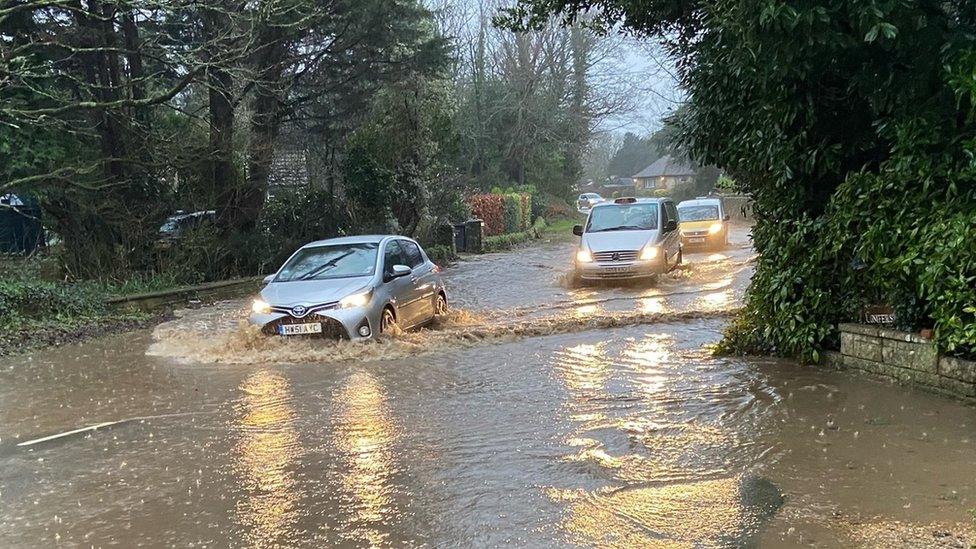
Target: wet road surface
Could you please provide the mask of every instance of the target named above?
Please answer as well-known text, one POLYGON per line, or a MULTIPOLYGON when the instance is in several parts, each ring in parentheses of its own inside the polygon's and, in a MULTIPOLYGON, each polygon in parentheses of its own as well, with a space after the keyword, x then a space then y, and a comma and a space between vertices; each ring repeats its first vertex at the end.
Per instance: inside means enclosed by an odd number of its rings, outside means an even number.
POLYGON ((440 328, 376 344, 343 346, 261 339, 237 327, 244 302, 191 311, 152 332, 125 334, 0 361, 0 547, 293 547, 592 546, 605 547, 969 547, 976 499, 976 410, 938 397, 852 375, 774 360, 713 358, 706 347, 719 339, 728 311, 737 307, 751 271, 746 230, 739 230, 729 250, 688 254, 686 267, 646 287, 573 289, 563 283, 573 243, 560 239, 508 253, 481 256, 448 270, 455 306, 466 310, 440 328), (46 440, 42 438, 96 425, 102 428, 46 440))

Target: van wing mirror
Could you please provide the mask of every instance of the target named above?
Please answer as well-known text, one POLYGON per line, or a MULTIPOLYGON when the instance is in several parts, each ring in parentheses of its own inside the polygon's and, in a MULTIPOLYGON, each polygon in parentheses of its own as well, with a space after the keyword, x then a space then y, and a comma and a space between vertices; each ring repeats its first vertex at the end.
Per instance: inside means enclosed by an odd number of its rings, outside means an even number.
POLYGON ((723 219, 724 221, 728 221, 730 220, 730 216, 729 214, 725 214, 723 219))
POLYGON ((265 276, 263 279, 263 283, 266 284, 270 283, 275 277, 277 275, 273 274, 272 274, 265 276))
POLYGON ((581 225, 574 225, 573 230, 573 234, 576 236, 582 236, 583 234, 583 226, 581 225))
POLYGON ((671 219, 673 220, 668 220, 665 229, 667 231, 671 231, 676 230, 678 225, 676 220, 671 219))

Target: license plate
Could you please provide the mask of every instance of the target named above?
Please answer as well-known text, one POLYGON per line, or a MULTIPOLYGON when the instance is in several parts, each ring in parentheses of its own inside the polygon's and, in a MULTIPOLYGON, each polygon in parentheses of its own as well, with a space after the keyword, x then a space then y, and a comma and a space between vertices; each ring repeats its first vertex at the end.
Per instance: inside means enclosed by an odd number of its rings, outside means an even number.
POLYGON ((613 273, 625 273, 633 271, 630 267, 608 267, 604 268, 604 272, 613 273))
POLYGON ((304 323, 302 324, 287 324, 279 325, 278 329, 279 335, 301 335, 322 333, 322 327, 321 323, 304 323))
POLYGON ((689 238, 689 243, 703 243, 707 240, 706 239, 705 237, 696 237, 692 238, 689 238))

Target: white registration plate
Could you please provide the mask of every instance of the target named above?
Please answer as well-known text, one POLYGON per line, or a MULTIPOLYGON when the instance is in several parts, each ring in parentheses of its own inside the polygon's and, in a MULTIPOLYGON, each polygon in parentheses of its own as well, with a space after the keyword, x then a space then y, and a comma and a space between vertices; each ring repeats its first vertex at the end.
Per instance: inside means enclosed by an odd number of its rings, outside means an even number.
POLYGON ((322 333, 322 323, 303 323, 301 324, 285 324, 279 325, 278 329, 279 335, 296 335, 315 334, 322 333))
POLYGON ((604 268, 604 272, 609 273, 627 273, 632 272, 633 269, 629 267, 608 267, 604 268))
POLYGON ((706 239, 705 237, 692 237, 694 238, 689 238, 689 243, 703 243, 707 240, 706 239))

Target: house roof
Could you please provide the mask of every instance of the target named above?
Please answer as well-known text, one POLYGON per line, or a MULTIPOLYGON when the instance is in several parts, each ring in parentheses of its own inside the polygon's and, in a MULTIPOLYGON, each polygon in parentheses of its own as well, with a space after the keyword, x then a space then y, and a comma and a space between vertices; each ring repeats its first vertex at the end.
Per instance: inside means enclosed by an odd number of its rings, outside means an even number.
POLYGON ((650 178, 666 176, 690 176, 695 175, 695 169, 685 161, 672 158, 670 155, 665 155, 633 176, 635 179, 650 178))

